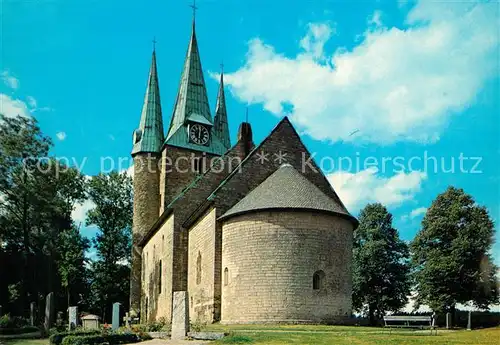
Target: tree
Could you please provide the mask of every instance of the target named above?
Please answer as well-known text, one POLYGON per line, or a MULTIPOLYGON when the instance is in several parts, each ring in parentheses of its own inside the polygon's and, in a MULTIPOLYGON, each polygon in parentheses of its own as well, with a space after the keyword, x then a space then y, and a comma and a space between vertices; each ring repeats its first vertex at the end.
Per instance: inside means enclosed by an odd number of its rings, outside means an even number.
POLYGON ((60 278, 56 266, 56 262, 59 256, 58 237, 60 233, 72 228, 71 213, 74 203, 84 198, 84 178, 76 169, 68 167, 48 156, 52 143, 50 139, 42 133, 35 119, 24 117, 8 118, 0 115, 0 199, 0 237, 2 241, 2 254, 8 261, 7 267, 18 267, 18 270, 2 270, 0 280, 0 302, 9 300, 14 312, 21 316, 26 310, 29 302, 38 300, 53 290, 59 296, 60 278))
POLYGON ((361 211, 359 219, 360 223, 354 233, 353 254, 353 307, 358 311, 368 312, 371 325, 376 324, 376 319, 381 317, 388 311, 396 311, 405 306, 410 291, 409 272, 409 252, 406 243, 399 239, 398 232, 392 225, 392 216, 382 204, 369 204, 361 211))
POLYGON ((118 302, 128 305, 130 267, 129 267, 131 248, 131 232, 133 208, 132 181, 125 173, 112 172, 108 175, 100 174, 92 178, 88 186, 88 197, 95 204, 95 208, 89 211, 87 217, 87 225, 96 225, 100 230, 93 242, 97 252, 97 260, 92 263, 92 283, 91 287, 95 300, 96 306, 101 311, 103 319, 106 319, 106 310, 111 309, 111 303, 118 302))
POLYGON ((59 273, 61 278, 61 285, 66 290, 67 298, 67 306, 71 306, 71 298, 73 292, 73 303, 77 302, 75 296, 78 292, 85 294, 87 286, 86 281, 86 266, 87 261, 85 257, 85 251, 90 248, 90 241, 82 236, 77 228, 74 225, 71 229, 61 232, 58 239, 59 257, 57 261, 59 273))
POLYGON ((428 304, 434 311, 455 313, 456 304, 472 302, 475 306, 481 309, 488 309, 488 305, 498 302, 497 281, 495 277, 497 269, 494 265, 490 253, 493 242, 494 226, 485 207, 477 205, 472 197, 460 189, 449 187, 445 192, 437 196, 428 210, 422 222, 422 227, 411 244, 413 274, 416 282, 417 304, 428 304))

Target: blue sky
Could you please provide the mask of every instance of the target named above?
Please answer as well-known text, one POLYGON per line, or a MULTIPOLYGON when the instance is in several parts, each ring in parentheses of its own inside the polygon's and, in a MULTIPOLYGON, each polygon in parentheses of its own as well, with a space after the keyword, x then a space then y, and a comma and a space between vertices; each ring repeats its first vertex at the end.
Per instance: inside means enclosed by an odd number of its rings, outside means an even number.
MULTIPOLYGON (((496 3, 348 1, 215 1, 199 0, 196 25, 199 45, 211 106, 214 110, 220 62, 224 62, 229 121, 233 141, 248 104, 255 142, 260 142, 284 115, 288 115, 350 211, 355 214, 368 202, 379 201, 387 205, 403 238, 410 241, 418 230, 425 210, 436 196, 450 185, 462 188, 488 209, 498 228, 500 217, 500 150, 499 26, 500 10, 496 3), (339 166, 340 157, 361 162, 361 166, 339 166), (378 169, 362 165, 366 159, 379 162, 378 169), (460 172, 460 156, 467 158, 460 172), (433 169, 433 157, 437 157, 437 169, 433 169), (454 172, 445 172, 451 169, 452 159, 455 163, 454 172), (430 162, 425 170, 425 156, 430 162)), ((89 176, 100 170, 100 157, 129 158, 132 145, 132 132, 138 125, 151 56, 153 36, 157 41, 157 55, 164 123, 169 122, 191 29, 190 1, 95 1, 73 0, 13 1, 3 0, 2 4, 1 109, 7 115, 19 114, 37 117, 44 132, 55 139, 54 155, 75 158, 89 176)), ((500 264, 500 239, 497 232, 495 250, 496 263, 500 264)), ((88 203, 75 210, 75 218, 82 219, 88 203)), ((90 237, 96 230, 82 229, 90 237)))

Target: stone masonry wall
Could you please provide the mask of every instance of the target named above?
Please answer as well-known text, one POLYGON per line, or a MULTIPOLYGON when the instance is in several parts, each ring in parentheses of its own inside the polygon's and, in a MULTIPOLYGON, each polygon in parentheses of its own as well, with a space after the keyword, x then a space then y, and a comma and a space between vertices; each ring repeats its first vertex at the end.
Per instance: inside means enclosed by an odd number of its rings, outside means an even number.
POLYGON ((238 216, 227 220, 223 225, 222 242, 222 323, 309 322, 332 322, 351 314, 351 298, 352 223, 336 216, 310 212, 296 212, 292 211, 274 212, 269 211, 238 216), (320 290, 313 290, 313 274, 320 270, 325 273, 320 290))
POLYGON ((134 193, 132 239, 133 243, 132 248, 131 267, 130 290, 130 311, 138 313, 141 307, 141 266, 142 268, 141 259, 142 251, 138 244, 141 239, 148 231, 157 219, 159 210, 159 172, 157 168, 159 157, 149 154, 137 154, 134 158, 134 176, 133 183, 134 193))
POLYGON ((143 249, 143 282, 142 287, 143 295, 141 317, 142 322, 156 320, 163 316, 169 323, 171 320, 172 295, 173 257, 174 214, 172 214, 164 223, 152 238, 148 242, 143 249))
POLYGON ((188 270, 188 294, 190 302, 189 306, 191 322, 210 323, 214 321, 214 291, 215 253, 216 213, 215 209, 210 209, 189 231, 189 247, 188 270))

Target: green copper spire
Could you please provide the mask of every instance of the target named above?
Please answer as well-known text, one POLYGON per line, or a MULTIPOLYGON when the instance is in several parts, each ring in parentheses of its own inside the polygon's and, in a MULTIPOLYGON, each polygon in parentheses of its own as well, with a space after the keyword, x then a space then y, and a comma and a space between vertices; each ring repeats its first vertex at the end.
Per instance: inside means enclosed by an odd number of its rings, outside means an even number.
POLYGON ((230 140, 226 107, 223 76, 223 71, 221 71, 219 91, 218 92, 217 101, 214 120, 214 127, 215 133, 225 147, 229 149, 231 147, 230 140))
POLYGON ((176 101, 170 125, 167 136, 167 141, 182 127, 186 124, 188 119, 192 117, 199 119, 203 119, 211 124, 212 120, 208 102, 206 89, 197 42, 194 22, 193 20, 192 32, 187 52, 176 101))
POLYGON ((139 128, 134 131, 133 146, 132 155, 148 152, 153 153, 159 153, 161 149, 164 139, 162 114, 161 107, 159 86, 156 63, 156 55, 155 50, 153 50, 152 61, 149 74, 147 87, 142 110, 139 128))

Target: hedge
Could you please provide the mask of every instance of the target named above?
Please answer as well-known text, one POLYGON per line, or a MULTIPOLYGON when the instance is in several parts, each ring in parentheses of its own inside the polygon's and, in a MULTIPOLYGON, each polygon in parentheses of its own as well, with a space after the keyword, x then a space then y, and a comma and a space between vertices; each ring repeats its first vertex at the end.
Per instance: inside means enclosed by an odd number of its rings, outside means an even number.
POLYGON ((0 328, 0 335, 15 335, 19 334, 28 333, 38 332, 40 330, 36 327, 32 326, 23 326, 25 327, 9 328, 0 328))
POLYGON ((76 331, 72 331, 62 332, 56 333, 50 336, 49 339, 51 345, 61 345, 65 337, 70 336, 80 336, 93 335, 97 335, 101 333, 101 331, 99 330, 74 330, 76 331))
POLYGON ((138 342, 139 340, 138 336, 132 333, 125 333, 121 334, 113 333, 97 335, 90 335, 82 336, 74 335, 66 336, 62 342, 62 345, 98 345, 105 344, 114 345, 132 343, 138 342))

